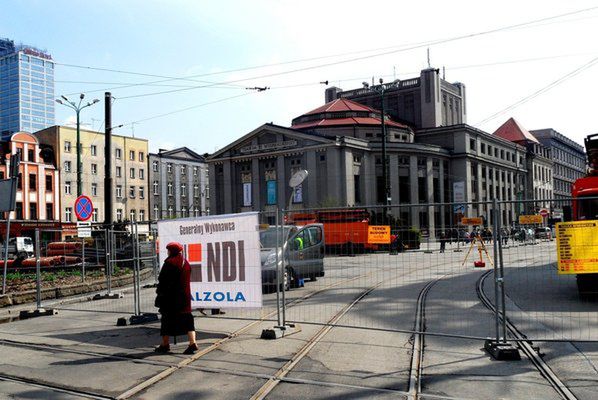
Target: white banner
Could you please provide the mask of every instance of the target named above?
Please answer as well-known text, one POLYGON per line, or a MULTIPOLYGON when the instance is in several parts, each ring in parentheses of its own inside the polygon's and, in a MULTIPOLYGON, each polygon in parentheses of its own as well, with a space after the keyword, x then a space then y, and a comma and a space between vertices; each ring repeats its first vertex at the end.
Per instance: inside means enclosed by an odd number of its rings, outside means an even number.
POLYGON ((247 207, 252 205, 252 184, 250 183, 243 183, 243 206, 247 207))
POLYGON ((453 201, 456 203, 461 203, 465 202, 465 182, 461 181, 458 181, 453 183, 453 201))
POLYGON ((258 213, 245 213, 158 221, 159 253, 161 266, 167 256, 166 244, 174 241, 183 244, 185 257, 191 265, 191 291, 193 299, 192 308, 258 308, 262 306, 262 293, 260 247, 258 225, 258 213))

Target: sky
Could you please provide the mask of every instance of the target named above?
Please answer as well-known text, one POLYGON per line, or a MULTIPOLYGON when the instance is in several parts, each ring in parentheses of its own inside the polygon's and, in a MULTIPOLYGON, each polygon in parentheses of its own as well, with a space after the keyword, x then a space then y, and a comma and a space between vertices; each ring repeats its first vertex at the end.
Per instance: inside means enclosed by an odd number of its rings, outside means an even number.
MULTIPOLYGON (((586 135, 598 132, 595 95, 598 91, 598 59, 598 1, 435 1, 417 2, 395 1, 267 1, 99 0, 91 1, 1 0, 0 36, 47 50, 57 62, 55 96, 85 93, 88 99, 99 98, 102 102, 81 112, 85 128, 103 130, 105 90, 110 90, 115 99, 113 107, 113 126, 124 124, 116 133, 148 138, 151 151, 186 146, 201 154, 213 152, 268 122, 290 127, 292 119, 323 104, 325 82, 346 89, 361 87, 361 81, 404 79, 419 76, 419 71, 428 66, 427 53, 429 48, 431 67, 444 68, 447 81, 464 83, 467 90, 467 123, 490 133, 512 116, 528 129, 553 128, 581 144, 586 135), (593 9, 530 25, 479 35, 474 34, 589 8, 593 9), (564 77, 558 85, 487 121, 495 113, 515 104, 564 77), (261 92, 245 89, 258 86, 271 88, 261 92), (585 68, 573 76, 566 76, 581 67, 585 68)), ((71 124, 75 117, 69 109, 56 105, 57 124, 71 124)))

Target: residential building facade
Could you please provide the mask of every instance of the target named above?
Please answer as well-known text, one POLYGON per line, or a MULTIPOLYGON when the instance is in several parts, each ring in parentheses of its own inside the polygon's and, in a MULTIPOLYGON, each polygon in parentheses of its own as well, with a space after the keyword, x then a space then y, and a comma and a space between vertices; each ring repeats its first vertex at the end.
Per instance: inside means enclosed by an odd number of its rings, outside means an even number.
MULTIPOLYGON (((13 221, 11 228, 14 234, 26 234, 33 238, 33 230, 37 227, 59 227, 56 223, 59 219, 60 207, 59 173, 54 164, 54 155, 52 149, 41 146, 36 137, 26 132, 17 132, 12 135, 9 140, 1 143, 0 150, 0 179, 7 179, 10 168, 10 155, 21 153, 21 162, 19 168, 19 175, 16 198, 16 210, 10 213, 10 217, 13 221)), ((5 224, 2 224, 2 232, 6 231, 5 224)))
MULTIPOLYGON (((148 211, 147 165, 148 141, 144 139, 117 135, 112 135, 112 149, 113 205, 113 221, 147 221, 150 217, 148 211)), ((60 193, 61 201, 60 220, 67 223, 73 223, 77 221, 74 211, 74 203, 77 197, 77 166, 76 129, 63 126, 53 126, 35 133, 40 142, 54 148, 58 167, 60 171, 60 193)), ((105 165, 104 144, 104 133, 81 129, 80 133, 82 174, 82 194, 89 196, 92 200, 94 206, 92 222, 103 222, 105 218, 104 209, 104 169, 105 165)))
POLYGON ((171 218, 199 217, 211 213, 209 204, 210 196, 207 164, 204 157, 185 147, 172 150, 161 149, 157 154, 150 153, 148 160, 149 181, 148 208, 151 212, 151 219, 155 220, 171 218))
POLYGON ((21 45, 15 45, 13 41, 8 39, 0 39, 0 138, 4 140, 8 139, 12 133, 20 131, 34 132, 55 124, 54 79, 54 62, 51 56, 44 51, 31 46, 21 45))
POLYGON ((562 207, 570 204, 565 200, 571 197, 571 187, 575 180, 582 177, 586 174, 586 155, 583 146, 577 143, 553 129, 549 129, 531 130, 530 133, 543 145, 550 150, 550 155, 553 162, 553 169, 552 174, 553 196, 555 200, 560 200, 555 203, 553 218, 557 219, 562 218, 562 207))
POLYGON ((526 151, 526 168, 528 172, 523 192, 519 192, 518 199, 528 200, 535 199, 540 200, 533 203, 528 203, 519 205, 527 214, 539 212, 541 208, 546 208, 551 213, 554 205, 548 200, 553 199, 553 163, 550 153, 550 148, 543 145, 527 130, 511 117, 492 134, 525 147, 526 151))

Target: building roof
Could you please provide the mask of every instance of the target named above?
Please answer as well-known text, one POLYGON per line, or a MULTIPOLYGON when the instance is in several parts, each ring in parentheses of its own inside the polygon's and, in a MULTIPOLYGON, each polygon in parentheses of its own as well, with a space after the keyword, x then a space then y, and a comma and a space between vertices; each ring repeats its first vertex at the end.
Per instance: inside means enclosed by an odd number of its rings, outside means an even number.
POLYGON ((360 111, 379 113, 381 112, 374 109, 360 104, 356 102, 346 99, 336 99, 302 115, 304 116, 323 113, 330 112, 360 111))
MULTIPOLYGON (((347 99, 336 99, 298 117, 292 120, 292 129, 302 129, 320 127, 342 126, 353 125, 381 125, 381 112, 372 108, 347 99)), ((409 126, 390 120, 387 116, 385 119, 385 125, 409 130, 409 126)))
POLYGON ((523 142, 530 142, 539 143, 539 141, 527 130, 518 123, 515 119, 511 117, 496 130, 493 134, 494 135, 501 137, 510 141, 518 143, 523 142))

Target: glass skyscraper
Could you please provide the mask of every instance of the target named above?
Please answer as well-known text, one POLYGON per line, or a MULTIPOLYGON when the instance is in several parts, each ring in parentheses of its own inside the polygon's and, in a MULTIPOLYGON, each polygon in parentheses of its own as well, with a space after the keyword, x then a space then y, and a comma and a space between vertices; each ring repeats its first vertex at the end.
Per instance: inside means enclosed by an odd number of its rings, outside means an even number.
POLYGON ((22 45, 15 45, 13 40, 6 39, 0 39, 0 138, 5 141, 13 133, 19 131, 35 132, 55 124, 54 81, 54 62, 49 54, 30 46, 22 45))

